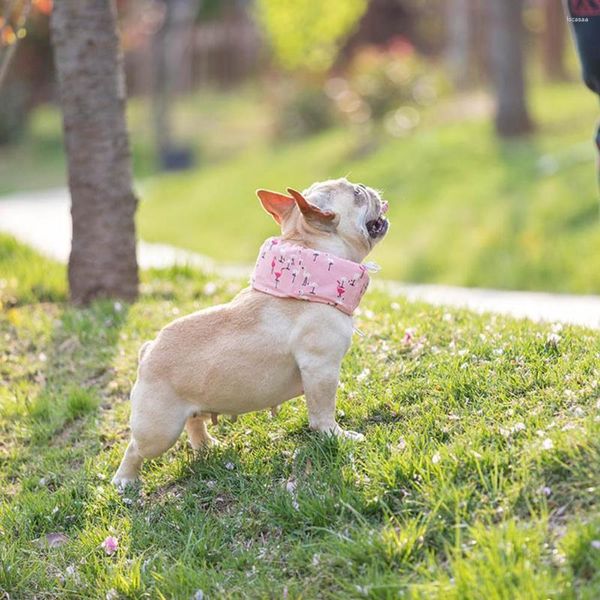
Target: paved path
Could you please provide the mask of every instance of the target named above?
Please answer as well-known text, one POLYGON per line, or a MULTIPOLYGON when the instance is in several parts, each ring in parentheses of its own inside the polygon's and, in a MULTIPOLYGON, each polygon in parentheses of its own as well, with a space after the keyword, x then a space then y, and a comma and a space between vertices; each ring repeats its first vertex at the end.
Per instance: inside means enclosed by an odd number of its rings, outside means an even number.
MULTIPOLYGON (((61 188, 0 197, 0 231, 8 233, 47 256, 66 263, 69 257, 71 237, 70 201, 66 190, 61 188)), ((211 272, 216 270, 217 264, 208 257, 164 244, 157 244, 140 241, 138 245, 138 263, 142 269, 167 267, 177 264, 186 264, 211 272)), ((232 277, 247 276, 249 267, 233 265, 219 265, 225 276, 232 277)))
MULTIPOLYGON (((375 276, 376 284, 395 296, 404 296, 411 300, 420 300, 436 305, 463 307, 479 312, 492 312, 541 321, 561 322, 600 328, 600 296, 583 296, 530 292, 505 291, 434 285, 416 285, 380 280, 375 276)), ((68 193, 63 188, 40 192, 14 195, 0 199, 0 230, 9 233, 46 255, 63 262, 68 260, 71 235, 71 228, 68 193)), ((221 275, 233 277, 248 277, 251 267, 246 265, 222 265, 205 256, 167 245, 142 242, 138 246, 138 261, 142 268, 170 266, 176 264, 188 264, 210 272, 218 270, 221 275)))

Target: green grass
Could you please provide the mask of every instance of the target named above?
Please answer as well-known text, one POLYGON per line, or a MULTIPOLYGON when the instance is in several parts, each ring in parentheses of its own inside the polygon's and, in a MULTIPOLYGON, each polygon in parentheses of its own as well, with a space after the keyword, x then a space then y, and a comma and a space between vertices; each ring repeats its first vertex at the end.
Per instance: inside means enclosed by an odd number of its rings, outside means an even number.
POLYGON ((22 303, 59 301, 65 299, 65 276, 64 269, 56 263, 43 259, 34 251, 28 247, 18 243, 15 239, 0 233, 0 310, 22 303))
POLYGON ((534 86, 531 101, 539 132, 526 141, 498 142, 487 119, 469 118, 469 109, 459 118, 446 116, 443 104, 423 112, 421 124, 410 137, 395 140, 379 132, 374 134, 367 145, 354 131, 335 130, 288 145, 259 145, 230 160, 187 174, 160 176, 146 182, 138 219, 143 238, 186 247, 228 262, 253 262, 259 242, 276 230, 253 196, 257 186, 283 190, 288 186, 304 188, 314 181, 349 174, 350 178, 382 189, 390 204, 390 216, 393 226, 385 243, 378 248, 374 258, 382 264, 385 278, 422 282, 439 282, 470 286, 600 293, 600 227, 594 147, 591 140, 597 116, 597 101, 581 84, 534 86))
POLYGON ((368 293, 356 324, 367 336, 357 337, 343 365, 337 408, 342 425, 366 433, 366 441, 357 445, 309 433, 302 399, 287 403, 275 420, 262 413, 243 416, 235 424, 223 418, 213 432, 223 443, 219 449, 194 455, 184 438, 165 456, 144 466, 142 484, 120 496, 109 484, 127 441, 128 391, 135 375, 137 347, 173 317, 232 297, 240 283, 215 279, 216 292, 205 275, 184 268, 143 273, 143 297, 133 306, 102 301, 82 310, 65 305, 62 268, 31 254, 4 237, 0 239, 0 280, 10 273, 14 283, 0 290, 5 309, 0 313, 0 588, 9 598, 191 598, 201 589, 207 598, 385 598, 496 599, 597 598, 600 593, 600 391, 600 334, 580 328, 560 328, 394 300, 380 293, 368 293), (108 557, 99 545, 109 534, 119 538, 119 551, 108 557), (53 299, 34 291, 29 265, 37 265, 37 290, 53 289, 53 299), (63 534, 56 548, 45 543, 49 534, 63 534))

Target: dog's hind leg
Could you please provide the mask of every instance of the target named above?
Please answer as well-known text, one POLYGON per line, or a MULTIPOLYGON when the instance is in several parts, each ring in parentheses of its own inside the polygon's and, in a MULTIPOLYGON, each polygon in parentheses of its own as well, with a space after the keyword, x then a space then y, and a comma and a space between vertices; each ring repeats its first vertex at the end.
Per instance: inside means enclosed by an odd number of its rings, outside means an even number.
POLYGON ((131 439, 119 468, 112 481, 116 486, 121 487, 133 482, 138 478, 141 465, 143 460, 157 457, 168 450, 176 442, 184 427, 187 417, 191 414, 192 410, 190 406, 179 399, 171 390, 164 386, 154 385, 148 385, 138 381, 133 388, 131 396, 131 439))
POLYGON ((192 448, 196 450, 202 447, 208 447, 217 445, 220 443, 216 439, 209 434, 207 427, 207 423, 211 416, 207 414, 199 414, 188 418, 185 426, 192 448))

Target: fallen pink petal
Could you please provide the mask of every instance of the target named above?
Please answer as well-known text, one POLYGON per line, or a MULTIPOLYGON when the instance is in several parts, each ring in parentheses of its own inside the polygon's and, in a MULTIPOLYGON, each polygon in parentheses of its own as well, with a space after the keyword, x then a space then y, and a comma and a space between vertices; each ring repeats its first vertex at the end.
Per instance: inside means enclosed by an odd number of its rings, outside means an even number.
POLYGON ((118 549, 119 543, 117 538, 113 536, 107 536, 101 545, 107 555, 111 555, 115 553, 118 549))
POLYGON ((402 342, 407 345, 412 343, 414 339, 414 329, 410 328, 408 330, 407 328, 403 337, 402 342))

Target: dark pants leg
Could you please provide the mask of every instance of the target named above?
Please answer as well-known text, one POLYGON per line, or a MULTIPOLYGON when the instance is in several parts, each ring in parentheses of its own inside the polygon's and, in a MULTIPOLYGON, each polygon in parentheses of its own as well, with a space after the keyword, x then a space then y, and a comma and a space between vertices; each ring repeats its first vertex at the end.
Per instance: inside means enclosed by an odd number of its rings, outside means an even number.
MULTIPOLYGON (((584 82, 591 90, 600 96, 600 0, 567 0, 567 14, 573 30, 582 68, 582 74, 584 82)), ((600 125, 596 134, 596 145, 600 153, 600 125)))

